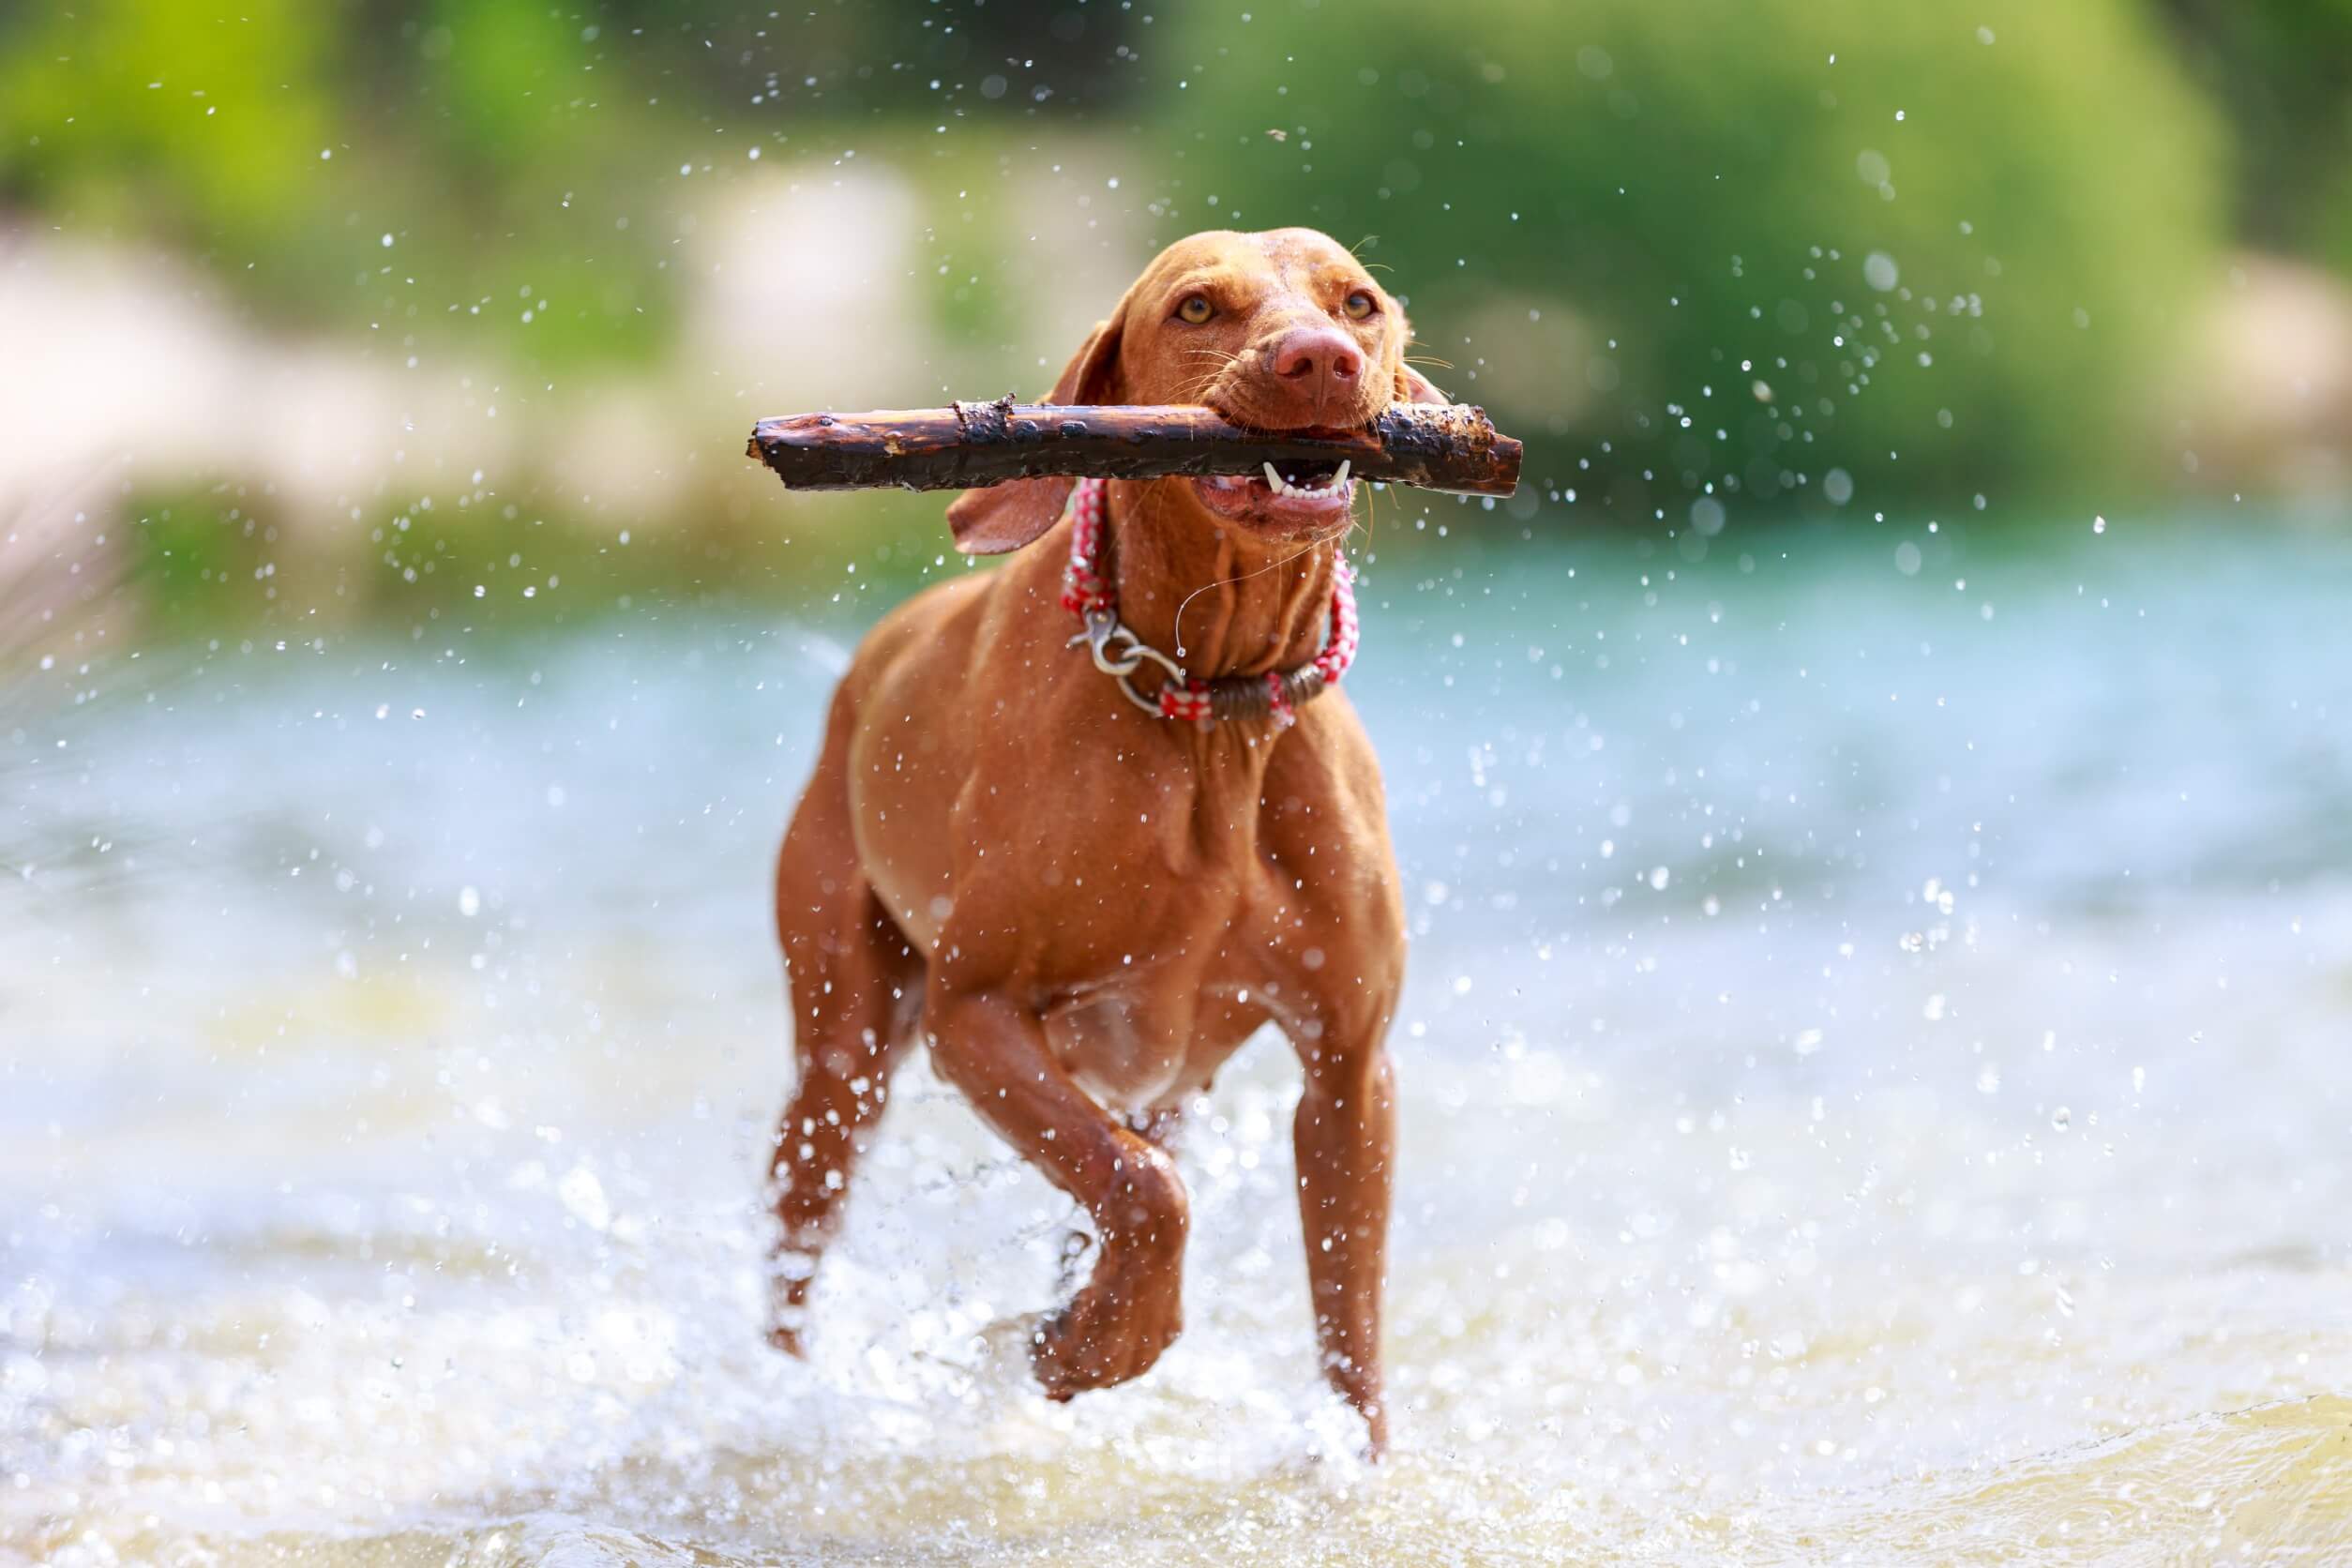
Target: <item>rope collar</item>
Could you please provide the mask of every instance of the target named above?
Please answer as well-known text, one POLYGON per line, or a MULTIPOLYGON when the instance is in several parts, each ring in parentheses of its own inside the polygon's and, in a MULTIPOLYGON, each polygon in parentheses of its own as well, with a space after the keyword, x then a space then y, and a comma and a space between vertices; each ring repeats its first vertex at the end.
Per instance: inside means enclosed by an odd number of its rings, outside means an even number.
POLYGON ((1087 645, 1096 667, 1116 679, 1123 693, 1139 709, 1160 717, 1189 721, 1202 728, 1220 720, 1271 718, 1278 731, 1295 723, 1295 709, 1341 679, 1358 651, 1359 626, 1351 567, 1344 553, 1335 551, 1327 636, 1322 650, 1306 664, 1291 671, 1201 679, 1137 637, 1119 618, 1115 591, 1104 566, 1103 554, 1108 536, 1107 481, 1081 477, 1067 506, 1073 521, 1069 560, 1064 569, 1062 605, 1081 619, 1084 629, 1070 640, 1070 646, 1087 645), (1132 678, 1146 661, 1158 665, 1166 677, 1154 698, 1138 692, 1132 678))

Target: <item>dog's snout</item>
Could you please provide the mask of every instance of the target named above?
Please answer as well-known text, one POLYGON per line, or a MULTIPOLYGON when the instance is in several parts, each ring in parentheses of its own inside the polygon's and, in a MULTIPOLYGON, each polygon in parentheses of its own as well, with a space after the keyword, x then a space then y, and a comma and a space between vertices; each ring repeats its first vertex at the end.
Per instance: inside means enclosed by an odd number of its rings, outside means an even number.
POLYGON ((1308 326, 1290 329, 1274 345, 1273 365, 1275 375, 1319 403, 1331 394, 1352 394, 1363 369, 1363 356, 1356 344, 1346 336, 1328 326, 1308 326))

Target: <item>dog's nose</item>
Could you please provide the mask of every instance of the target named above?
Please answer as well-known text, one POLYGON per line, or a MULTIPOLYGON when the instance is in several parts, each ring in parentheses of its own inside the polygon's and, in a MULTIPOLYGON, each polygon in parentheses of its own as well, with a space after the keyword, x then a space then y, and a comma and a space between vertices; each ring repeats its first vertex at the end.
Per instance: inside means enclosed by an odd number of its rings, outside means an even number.
POLYGON ((1275 375, 1319 405, 1333 394, 1352 395, 1363 368, 1362 354, 1349 338, 1328 326, 1308 326, 1290 329, 1274 346, 1273 363, 1275 375))

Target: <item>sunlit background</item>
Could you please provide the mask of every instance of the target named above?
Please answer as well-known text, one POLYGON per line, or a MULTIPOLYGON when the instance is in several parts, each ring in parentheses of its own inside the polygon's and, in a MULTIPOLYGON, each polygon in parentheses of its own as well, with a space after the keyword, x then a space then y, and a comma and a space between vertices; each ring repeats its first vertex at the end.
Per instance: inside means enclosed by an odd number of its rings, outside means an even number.
POLYGON ((2352 837, 2352 4, 2338 0, 888 3, 528 5, 489 0, 46 0, 0 8, 0 1560, 314 1561, 2329 1561, 2351 1550, 2352 837), (786 1364, 761 1342, 757 1179, 791 1070, 767 876, 832 681, 865 626, 957 559, 931 496, 788 496, 742 455, 756 416, 1039 392, 1153 250, 1198 228, 1322 228, 1406 300, 1436 382, 1528 442, 1527 484, 1494 505, 1386 490, 1362 515, 1365 654, 1349 683, 1382 752, 1416 942, 1398 1051, 1407 1131, 1390 1331, 1398 1453, 1375 1470, 1314 1377, 1285 1128, 1296 1074, 1273 1040, 1245 1052, 1179 1150, 1196 1198, 1186 1338, 1143 1383, 1048 1408, 1007 1359, 1008 1324, 1050 1301, 1067 1207, 916 1070, 819 1292, 815 1360, 786 1364))

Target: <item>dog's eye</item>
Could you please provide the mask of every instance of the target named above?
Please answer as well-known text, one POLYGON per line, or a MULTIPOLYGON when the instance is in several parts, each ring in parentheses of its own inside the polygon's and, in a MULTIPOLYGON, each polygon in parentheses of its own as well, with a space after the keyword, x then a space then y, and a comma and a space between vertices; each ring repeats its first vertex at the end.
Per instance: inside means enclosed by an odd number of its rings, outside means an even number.
POLYGON ((1209 300, 1203 295, 1196 294, 1185 297, 1177 308, 1176 314, 1180 320, 1191 324, 1199 324, 1208 321, 1214 313, 1214 308, 1209 300))
POLYGON ((1364 320, 1373 315, 1377 308, 1373 297, 1367 291, 1358 290, 1349 294, 1342 304, 1347 315, 1353 320, 1364 320))

